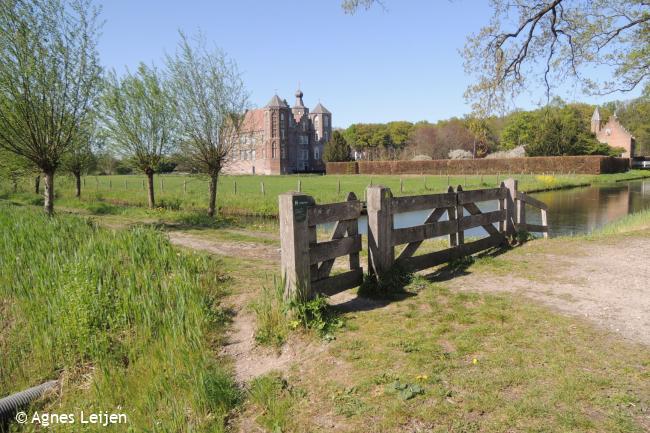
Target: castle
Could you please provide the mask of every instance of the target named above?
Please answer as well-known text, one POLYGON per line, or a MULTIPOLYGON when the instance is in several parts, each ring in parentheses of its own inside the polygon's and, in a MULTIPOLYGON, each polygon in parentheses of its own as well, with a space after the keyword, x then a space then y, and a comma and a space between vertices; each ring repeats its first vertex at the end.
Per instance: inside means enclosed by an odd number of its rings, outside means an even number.
POLYGON ((634 156, 635 146, 635 138, 626 128, 622 126, 615 114, 611 116, 605 124, 601 124, 600 112, 596 107, 591 119, 591 132, 595 134, 598 141, 607 144, 611 147, 622 148, 625 150, 621 155, 622 157, 631 158, 634 156))
POLYGON ((332 114, 319 102, 311 112, 303 103, 303 92, 299 89, 295 95, 296 99, 294 106, 290 108, 287 102, 275 94, 264 108, 247 111, 244 117, 243 125, 235 147, 224 169, 226 174, 287 174, 301 172, 323 172, 325 168, 322 158, 324 145, 330 139, 332 132, 332 114))

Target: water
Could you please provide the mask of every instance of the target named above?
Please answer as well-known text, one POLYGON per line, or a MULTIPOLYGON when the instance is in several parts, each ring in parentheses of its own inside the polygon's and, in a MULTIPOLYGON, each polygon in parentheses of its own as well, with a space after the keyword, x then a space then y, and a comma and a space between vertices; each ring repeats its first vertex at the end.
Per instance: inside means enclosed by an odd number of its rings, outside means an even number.
MULTIPOLYGON (((536 193, 531 195, 549 205, 548 215, 549 231, 550 236, 572 235, 589 233, 606 224, 621 218, 626 215, 650 208, 650 180, 634 181, 536 193)), ((395 228, 403 228, 422 224, 431 210, 425 210, 395 215, 394 224, 395 228)), ((541 224, 541 216, 539 211, 527 205, 527 224, 541 224)), ((487 212, 498 209, 496 201, 477 203, 482 212, 487 212)), ((486 235, 485 230, 479 227, 464 232, 466 237, 482 237, 486 235)), ((364 215, 359 221, 359 229, 361 234, 367 234, 367 220, 364 215)), ((446 214, 442 219, 446 219, 446 214)))

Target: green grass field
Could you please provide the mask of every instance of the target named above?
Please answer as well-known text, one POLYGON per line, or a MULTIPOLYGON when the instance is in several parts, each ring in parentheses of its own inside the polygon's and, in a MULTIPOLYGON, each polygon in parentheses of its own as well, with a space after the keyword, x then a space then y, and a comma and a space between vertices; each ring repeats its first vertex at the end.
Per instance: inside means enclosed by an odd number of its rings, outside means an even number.
MULTIPOLYGON (((223 361, 216 355, 228 317, 218 304, 227 289, 227 280, 219 260, 206 255, 177 251, 160 231, 142 227, 117 231, 99 228, 83 218, 65 215, 48 218, 38 209, 0 204, 0 369, 0 396, 5 396, 52 379, 60 379, 62 390, 60 395, 38 403, 37 409, 56 413, 103 412, 126 413, 128 425, 114 426, 113 431, 224 432, 225 418, 240 396, 223 361)), ((78 431, 75 424, 54 426, 56 431, 78 431)), ((83 431, 105 431, 101 425, 88 425, 83 431)), ((41 430, 36 423, 20 431, 41 430)))
MULTIPOLYGON (((363 199, 365 188, 371 184, 388 186, 395 196, 443 192, 450 186, 462 185, 464 189, 495 187, 508 176, 519 180, 520 190, 529 191, 584 185, 599 182, 611 182, 650 175, 647 171, 632 170, 626 173, 607 175, 528 175, 442 176, 326 176, 304 175, 278 176, 221 176, 218 188, 218 206, 225 215, 277 216, 278 194, 300 189, 305 193, 314 196, 318 203, 330 203, 344 200, 348 192, 353 191, 359 199, 363 199)), ((67 207, 86 206, 91 213, 112 213, 110 206, 128 206, 145 207, 147 202, 144 176, 134 175, 119 176, 88 176, 83 179, 82 203, 75 199, 73 178, 62 176, 56 178, 57 205, 67 207)), ((208 180, 198 176, 163 175, 155 178, 155 190, 158 206, 168 210, 204 210, 207 206, 208 180)), ((30 193, 33 188, 27 179, 20 184, 21 191, 30 193)), ((40 198, 34 196, 35 202, 40 198)))

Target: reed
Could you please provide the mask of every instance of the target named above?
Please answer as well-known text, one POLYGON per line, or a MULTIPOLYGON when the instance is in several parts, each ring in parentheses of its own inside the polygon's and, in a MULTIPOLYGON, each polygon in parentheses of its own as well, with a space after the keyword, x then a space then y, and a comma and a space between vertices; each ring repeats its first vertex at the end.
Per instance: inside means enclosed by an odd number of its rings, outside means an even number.
MULTIPOLYGON (((99 228, 87 219, 70 216, 46 217, 37 210, 0 204, 0 369, 0 395, 6 395, 52 378, 60 379, 64 383, 60 398, 43 402, 44 408, 60 413, 76 413, 80 410, 127 413, 129 425, 114 425, 114 431, 223 431, 225 418, 238 399, 238 392, 228 372, 216 355, 226 316, 219 306, 219 300, 225 292, 227 278, 219 271, 220 263, 206 255, 183 253, 173 249, 163 234, 151 228, 137 227, 131 230, 113 231, 99 228)), ((67 431, 65 426, 57 426, 57 431, 67 431)), ((106 427, 96 426, 98 432, 106 427)))

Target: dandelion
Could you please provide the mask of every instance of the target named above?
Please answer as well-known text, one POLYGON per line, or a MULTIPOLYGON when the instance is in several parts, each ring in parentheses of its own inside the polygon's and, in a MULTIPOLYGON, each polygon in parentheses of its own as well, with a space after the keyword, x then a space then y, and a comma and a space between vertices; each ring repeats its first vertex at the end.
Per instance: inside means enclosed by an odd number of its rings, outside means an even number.
POLYGON ((476 358, 475 357, 472 361, 472 364, 476 365, 478 363, 478 359, 476 358))
POLYGON ((423 375, 419 375, 415 378, 418 380, 422 381, 426 381, 429 377, 428 375, 424 374, 423 375))

